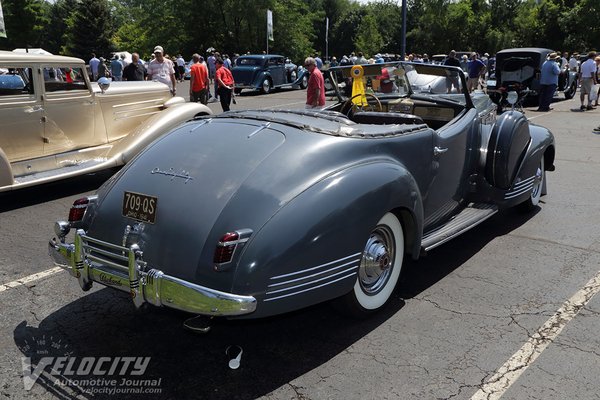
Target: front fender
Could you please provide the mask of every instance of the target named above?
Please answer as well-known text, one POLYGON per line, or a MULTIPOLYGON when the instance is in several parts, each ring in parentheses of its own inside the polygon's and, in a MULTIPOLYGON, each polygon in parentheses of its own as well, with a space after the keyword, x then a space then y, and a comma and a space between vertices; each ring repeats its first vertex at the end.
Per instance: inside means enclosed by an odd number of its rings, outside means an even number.
POLYGON ((405 237, 411 237, 412 251, 418 255, 422 229, 423 217, 421 194, 412 176, 402 165, 386 160, 351 167, 330 176, 309 188, 284 206, 251 238, 241 255, 235 274, 233 290, 237 293, 253 294, 261 303, 254 316, 264 316, 277 314, 335 298, 347 293, 354 285, 356 268, 350 273, 349 268, 359 262, 369 235, 381 217, 391 210, 404 222, 405 237), (276 299, 269 286, 275 277, 286 276, 295 282, 287 286, 298 284, 297 294, 276 299))
POLYGON ((304 77, 309 77, 309 73, 308 70, 304 69, 301 70, 303 71, 298 70, 297 77, 297 79, 291 84, 296 85, 300 85, 304 77))
MULTIPOLYGON (((555 157, 555 146, 554 137, 550 130, 542 126, 530 124, 530 128, 531 142, 524 160, 522 170, 532 169, 536 168, 539 163, 542 156, 544 157, 544 169, 547 171, 554 171, 555 167, 554 163, 555 157)), ((520 170, 519 175, 522 175, 520 170)))
POLYGON ((196 103, 185 103, 175 102, 175 104, 169 104, 168 108, 146 120, 132 132, 116 144, 112 148, 108 156, 112 159, 119 165, 125 164, 128 162, 144 148, 157 138, 171 130, 180 124, 192 118, 197 115, 209 115, 213 113, 207 106, 196 103))
POLYGON ((0 188, 6 186, 11 186, 14 182, 11 165, 4 151, 0 147, 0 188))

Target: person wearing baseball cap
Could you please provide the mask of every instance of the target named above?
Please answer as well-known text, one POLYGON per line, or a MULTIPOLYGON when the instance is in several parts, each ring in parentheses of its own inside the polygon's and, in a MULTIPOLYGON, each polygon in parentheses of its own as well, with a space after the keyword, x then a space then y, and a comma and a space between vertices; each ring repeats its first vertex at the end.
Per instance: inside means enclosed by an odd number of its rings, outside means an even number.
POLYGON ((148 79, 166 84, 174 97, 176 93, 176 81, 174 65, 172 61, 164 57, 164 50, 162 46, 155 46, 153 53, 155 57, 148 65, 148 79))

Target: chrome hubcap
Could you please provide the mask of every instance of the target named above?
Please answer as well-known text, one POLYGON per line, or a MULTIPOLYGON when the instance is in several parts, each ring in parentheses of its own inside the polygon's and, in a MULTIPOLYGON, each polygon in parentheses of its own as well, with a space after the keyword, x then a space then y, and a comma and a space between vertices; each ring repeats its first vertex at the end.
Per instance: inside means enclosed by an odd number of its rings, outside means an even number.
POLYGON ((394 236, 390 229, 385 226, 378 226, 371 234, 366 244, 360 266, 359 271, 359 280, 361 287, 366 294, 370 295, 374 295, 384 288, 393 270, 393 263, 395 252, 394 236))
POLYGON ((532 198, 536 198, 538 196, 540 189, 541 191, 541 186, 543 174, 543 172, 540 165, 540 167, 538 167, 535 174, 533 187, 532 190, 532 195, 531 193, 532 198))
POLYGON ((268 91, 269 91, 270 85, 268 80, 265 80, 263 83, 263 88, 265 92, 268 91))

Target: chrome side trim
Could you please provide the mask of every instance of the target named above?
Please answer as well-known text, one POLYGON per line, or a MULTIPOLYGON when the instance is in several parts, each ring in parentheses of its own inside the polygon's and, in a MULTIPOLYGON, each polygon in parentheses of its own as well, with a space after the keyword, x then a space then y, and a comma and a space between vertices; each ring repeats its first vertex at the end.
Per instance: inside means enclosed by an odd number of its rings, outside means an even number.
POLYGON ((360 261, 362 260, 359 258, 332 268, 313 274, 290 280, 272 284, 268 285, 269 289, 271 287, 275 287, 284 285, 299 281, 310 278, 325 274, 325 273, 333 271, 337 269, 342 268, 360 261))
POLYGON ((254 297, 227 293, 205 287, 165 274, 159 270, 148 267, 138 246, 125 247, 106 242, 87 236, 85 231, 80 229, 75 234, 74 244, 65 244, 52 239, 49 243, 49 253, 56 265, 69 270, 73 276, 78 278, 82 289, 88 290, 94 281, 130 293, 135 306, 139 307, 145 303, 157 306, 163 306, 197 314, 215 316, 231 316, 251 313, 256 310, 257 302, 254 297))
POLYGON ((355 277, 356 276, 356 272, 352 273, 332 281, 330 281, 320 285, 295 292, 275 297, 266 299, 264 301, 266 302, 280 299, 296 295, 309 291, 313 290, 332 284, 351 277, 355 277))
POLYGON ((293 286, 285 288, 269 291, 266 292, 266 295, 282 292, 287 291, 301 287, 302 287, 326 280, 339 275, 356 270, 359 266, 360 265, 356 265, 344 270, 331 275, 307 282, 293 286))
POLYGON ((505 193, 505 200, 511 199, 527 192, 533 189, 535 176, 531 177, 523 180, 515 184, 511 190, 505 193))
POLYGON ((337 263, 348 259, 354 257, 358 257, 356 256, 362 255, 362 251, 357 253, 353 254, 333 261, 313 267, 298 271, 286 274, 275 276, 269 279, 273 280, 279 279, 295 275, 303 274, 307 272, 311 271, 337 263))

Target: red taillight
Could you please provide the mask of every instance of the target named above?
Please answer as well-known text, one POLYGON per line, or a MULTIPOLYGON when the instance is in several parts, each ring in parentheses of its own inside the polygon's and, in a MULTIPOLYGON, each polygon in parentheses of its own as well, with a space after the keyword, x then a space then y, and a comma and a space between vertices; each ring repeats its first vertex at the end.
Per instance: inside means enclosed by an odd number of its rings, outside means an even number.
POLYGON ((69 222, 77 222, 82 220, 86 210, 89 203, 89 197, 84 197, 74 201, 73 205, 69 212, 69 222))
POLYGON ((233 254, 238 243, 239 238, 239 234, 236 232, 229 232, 222 236, 217 245, 215 250, 213 262, 217 264, 227 263, 231 261, 233 254))

